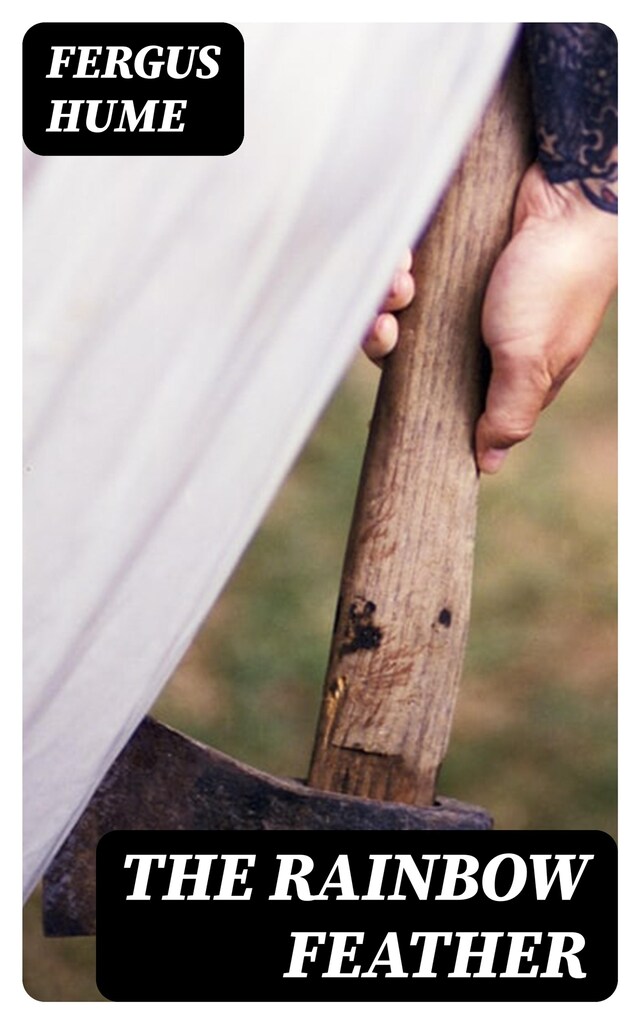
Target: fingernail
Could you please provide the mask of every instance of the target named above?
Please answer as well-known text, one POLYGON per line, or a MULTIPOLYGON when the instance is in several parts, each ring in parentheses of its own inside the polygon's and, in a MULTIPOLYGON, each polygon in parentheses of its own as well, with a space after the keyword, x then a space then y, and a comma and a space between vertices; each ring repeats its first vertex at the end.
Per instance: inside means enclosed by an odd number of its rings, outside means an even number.
POLYGON ((484 453, 481 460, 481 470, 486 473, 495 473, 500 469, 508 454, 508 449, 489 448, 484 453))
POLYGON ((399 287, 399 275, 396 271, 392 280, 389 292, 389 298, 393 298, 398 295, 399 287))

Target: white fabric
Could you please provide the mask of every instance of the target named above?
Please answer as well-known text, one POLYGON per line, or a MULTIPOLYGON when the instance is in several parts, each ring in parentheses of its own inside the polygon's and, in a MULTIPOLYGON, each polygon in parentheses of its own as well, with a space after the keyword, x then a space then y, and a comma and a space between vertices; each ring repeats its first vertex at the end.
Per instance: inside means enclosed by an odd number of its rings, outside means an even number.
POLYGON ((239 152, 223 158, 52 158, 41 160, 29 182, 25 230, 25 893, 29 893, 89 799, 95 787, 171 674, 224 583, 345 368, 382 294, 404 245, 413 240, 431 210, 506 56, 513 32, 510 26, 464 25, 246 26, 246 134, 239 152))

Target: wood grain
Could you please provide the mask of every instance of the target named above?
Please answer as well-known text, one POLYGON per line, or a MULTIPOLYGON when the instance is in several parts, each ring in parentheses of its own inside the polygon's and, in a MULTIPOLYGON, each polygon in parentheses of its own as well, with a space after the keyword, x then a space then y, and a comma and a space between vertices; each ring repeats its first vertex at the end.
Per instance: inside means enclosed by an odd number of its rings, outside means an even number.
POLYGON ((334 635, 309 779, 311 786, 343 793, 427 806, 433 803, 438 772, 446 752, 467 639, 479 478, 473 452, 474 427, 484 399, 480 315, 482 299, 492 266, 508 239, 515 191, 532 157, 527 87, 520 57, 516 58, 496 93, 415 256, 416 299, 401 317, 400 341, 395 353, 386 360, 369 437, 343 571, 334 635))

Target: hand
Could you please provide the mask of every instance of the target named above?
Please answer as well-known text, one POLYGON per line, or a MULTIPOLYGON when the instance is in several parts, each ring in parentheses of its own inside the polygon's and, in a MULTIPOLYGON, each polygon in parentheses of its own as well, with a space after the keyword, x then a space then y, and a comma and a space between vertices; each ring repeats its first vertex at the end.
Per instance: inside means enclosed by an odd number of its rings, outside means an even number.
POLYGON ((387 296, 376 319, 362 344, 365 354, 373 361, 377 363, 392 351, 397 342, 399 329, 397 319, 393 314, 408 306, 414 297, 415 289, 414 279, 411 273, 412 259, 411 250, 407 248, 397 268, 387 296))
POLYGON ((516 204, 512 239, 498 260, 487 288, 482 317, 482 334, 491 354, 492 370, 485 410, 476 427, 476 456, 479 470, 492 474, 500 468, 510 448, 530 435, 540 412, 555 398, 561 386, 581 361, 592 342, 617 283, 617 217, 592 205, 574 181, 554 186, 547 181, 537 163, 529 169, 520 187, 516 204))

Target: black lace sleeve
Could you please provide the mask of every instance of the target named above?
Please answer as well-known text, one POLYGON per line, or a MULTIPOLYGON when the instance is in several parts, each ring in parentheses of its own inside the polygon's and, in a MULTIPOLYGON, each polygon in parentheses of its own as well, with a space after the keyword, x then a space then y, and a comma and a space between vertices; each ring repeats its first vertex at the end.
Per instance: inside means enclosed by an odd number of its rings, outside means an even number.
POLYGON ((577 180, 585 194, 598 208, 617 214, 617 39, 606 25, 581 23, 541 23, 526 25, 525 32, 531 70, 538 146, 538 158, 549 181, 555 183, 577 180))

